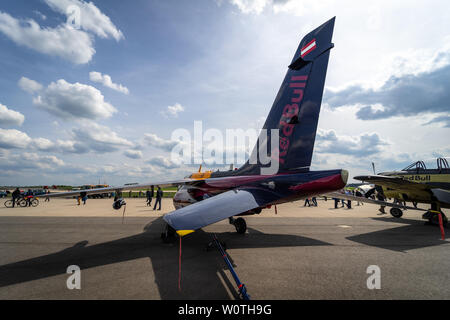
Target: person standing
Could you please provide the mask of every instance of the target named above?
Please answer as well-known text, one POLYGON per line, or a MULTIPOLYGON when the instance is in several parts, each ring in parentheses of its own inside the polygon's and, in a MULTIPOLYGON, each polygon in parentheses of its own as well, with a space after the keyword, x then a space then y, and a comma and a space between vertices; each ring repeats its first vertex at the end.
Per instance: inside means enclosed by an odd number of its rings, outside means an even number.
POLYGON ((50 192, 47 188, 46 193, 47 195, 45 199, 45 202, 49 202, 50 200, 51 199, 47 196, 51 193, 50 192))
POLYGON ((317 201, 316 197, 312 197, 312 200, 311 198, 313 205, 317 207, 317 201))
POLYGON ((87 193, 85 192, 81 192, 80 195, 82 202, 83 200, 83 205, 85 205, 88 197, 87 198, 87 193))
POLYGON ((310 203, 309 198, 307 198, 305 199, 304 208, 307 204, 309 208, 311 206, 310 203))
POLYGON ((31 201, 33 197, 33 191, 30 189, 29 188, 26 194, 27 202, 27 206, 31 207, 29 206, 33 205, 31 203, 31 201))
POLYGON ((19 189, 20 188, 17 188, 13 191, 12 196, 12 203, 13 201, 12 206, 14 207, 17 200, 18 199, 20 198, 21 193, 19 189))
POLYGON ((334 208, 337 209, 338 209, 338 207, 339 199, 335 198, 333 198, 334 202, 334 208))
POLYGON ((156 209, 157 204, 159 204, 159 206, 158 210, 161 210, 161 200, 163 196, 163 192, 161 188, 160 189, 159 185, 156 193, 156 199, 155 204, 153 210, 157 210, 156 209))
POLYGON ((84 192, 80 192, 80 196, 78 198, 78 205, 80 205, 80 200, 83 200, 83 205, 87 204, 86 203, 87 197, 87 192, 83 191, 84 192))
MULTIPOLYGON (((355 196, 359 197, 363 197, 363 194, 358 190, 355 191, 355 196)), ((363 202, 359 202, 358 200, 357 204, 358 205, 356 206, 363 205, 363 202)))
POLYGON ((147 206, 151 206, 151 200, 152 198, 150 190, 147 190, 146 192, 147 204, 146 202, 147 206))

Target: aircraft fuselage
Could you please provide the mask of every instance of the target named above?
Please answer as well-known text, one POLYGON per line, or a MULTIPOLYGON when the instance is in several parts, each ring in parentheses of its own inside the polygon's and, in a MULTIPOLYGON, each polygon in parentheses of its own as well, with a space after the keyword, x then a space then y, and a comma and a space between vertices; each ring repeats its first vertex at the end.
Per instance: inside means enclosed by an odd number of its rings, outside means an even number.
POLYGON ((339 170, 315 171, 311 171, 291 173, 283 173, 272 175, 235 175, 231 171, 229 176, 224 176, 222 172, 220 177, 214 177, 214 173, 208 179, 200 180, 196 185, 186 185, 181 187, 175 195, 173 200, 175 208, 178 209, 232 189, 247 188, 263 189, 270 192, 273 196, 273 200, 269 204, 265 204, 264 208, 268 206, 297 200, 342 189, 346 184, 348 176, 347 170, 339 170))

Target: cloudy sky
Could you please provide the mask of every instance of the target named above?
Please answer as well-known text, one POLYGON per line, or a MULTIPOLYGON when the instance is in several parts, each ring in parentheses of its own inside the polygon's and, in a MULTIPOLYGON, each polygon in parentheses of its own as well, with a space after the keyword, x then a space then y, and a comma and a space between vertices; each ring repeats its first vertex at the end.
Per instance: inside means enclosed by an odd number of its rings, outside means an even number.
POLYGON ((313 169, 347 168, 352 176, 371 172, 371 162, 375 163, 378 171, 402 168, 416 160, 450 155, 450 6, 447 1, 417 1, 277 0, 177 0, 143 1, 97 0, 92 2, 80 0, 1 0, 0 6, 0 185, 31 184, 68 184, 145 182, 154 179, 178 178, 192 172, 193 168, 171 163, 168 152, 177 142, 170 139, 173 131, 182 128, 193 131, 194 121, 203 120, 203 129, 257 128, 267 115, 296 48, 303 35, 335 15, 336 19, 334 38, 335 47, 331 54, 313 161, 313 169))

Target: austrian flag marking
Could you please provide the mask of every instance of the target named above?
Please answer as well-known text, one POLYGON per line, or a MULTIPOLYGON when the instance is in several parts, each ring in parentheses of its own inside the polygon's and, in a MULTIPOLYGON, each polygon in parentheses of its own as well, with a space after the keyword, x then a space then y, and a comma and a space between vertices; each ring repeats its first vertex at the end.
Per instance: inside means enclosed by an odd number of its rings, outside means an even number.
POLYGON ((302 58, 311 52, 315 49, 316 49, 316 40, 314 39, 307 44, 301 49, 301 56, 302 58))

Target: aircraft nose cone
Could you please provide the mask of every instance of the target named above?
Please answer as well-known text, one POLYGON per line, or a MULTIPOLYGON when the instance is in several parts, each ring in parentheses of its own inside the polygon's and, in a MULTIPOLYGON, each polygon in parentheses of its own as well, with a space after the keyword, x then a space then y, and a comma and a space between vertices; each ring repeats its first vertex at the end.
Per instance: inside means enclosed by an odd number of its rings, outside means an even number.
POLYGON ((347 170, 342 169, 341 172, 341 177, 344 184, 345 185, 347 184, 348 176, 349 174, 347 170))

